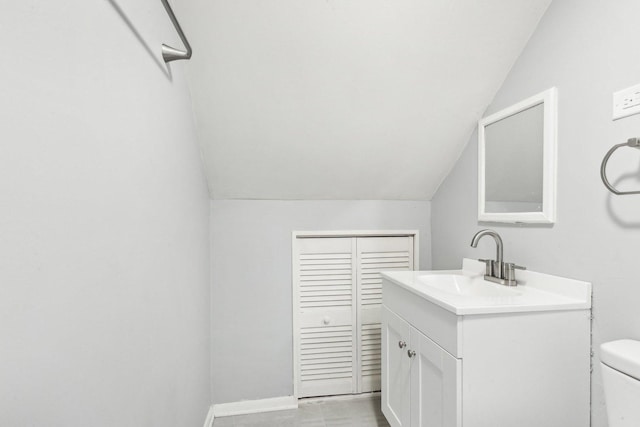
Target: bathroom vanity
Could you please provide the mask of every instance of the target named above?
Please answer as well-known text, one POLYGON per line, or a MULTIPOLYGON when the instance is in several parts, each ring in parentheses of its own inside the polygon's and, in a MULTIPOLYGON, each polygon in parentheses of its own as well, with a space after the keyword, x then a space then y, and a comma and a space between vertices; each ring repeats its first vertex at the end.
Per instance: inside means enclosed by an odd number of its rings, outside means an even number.
POLYGON ((508 287, 482 280, 486 264, 465 258, 462 270, 392 272, 383 274, 382 353, 382 410, 392 427, 588 427, 590 422, 590 351, 591 285, 585 282, 527 271, 518 272, 518 287, 508 287))

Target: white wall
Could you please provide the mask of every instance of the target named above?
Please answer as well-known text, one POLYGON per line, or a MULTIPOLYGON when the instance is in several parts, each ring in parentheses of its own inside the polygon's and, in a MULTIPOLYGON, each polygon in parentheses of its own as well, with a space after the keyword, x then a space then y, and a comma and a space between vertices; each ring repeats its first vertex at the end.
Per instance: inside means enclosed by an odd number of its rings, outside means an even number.
POLYGON ((427 269, 431 266, 430 202, 383 201, 219 201, 211 201, 212 317, 212 365, 213 403, 222 403, 293 395, 292 293, 291 258, 292 231, 325 230, 418 229, 420 234, 420 268, 427 269))
POLYGON ((209 342, 208 197, 197 148, 189 95, 181 72, 189 63, 176 63, 168 71, 160 61, 161 42, 175 43, 177 38, 161 3, 155 0, 73 1, 2 1, 0 27, 4 38, 0 68, 0 373, 0 426, 201 426, 209 404, 209 342))
MULTIPOLYGON (((561 0, 553 3, 488 111, 492 113, 552 86, 557 86, 559 91, 558 222, 553 226, 514 226, 477 223, 477 143, 474 135, 456 166, 433 200, 433 264, 436 269, 459 266, 462 257, 484 258, 494 254, 493 242, 482 242, 476 250, 469 247, 474 232, 488 226, 498 231, 505 241, 505 258, 534 270, 591 281, 594 287, 594 310, 593 335, 595 354, 595 368, 592 378, 593 397, 592 408, 593 427, 607 426, 599 366, 599 346, 602 342, 625 337, 640 339, 640 287, 638 283, 638 256, 640 237, 640 196, 617 197, 608 192, 600 181, 599 169, 603 156, 612 145, 640 135, 640 115, 614 122, 611 118, 612 92, 640 82, 640 40, 637 36, 636 18, 640 13, 640 2, 629 0, 606 2, 595 0, 561 0)), ((611 181, 616 182, 621 175, 629 174, 625 188, 640 187, 638 172, 640 152, 628 149, 616 154, 610 165, 611 181)))

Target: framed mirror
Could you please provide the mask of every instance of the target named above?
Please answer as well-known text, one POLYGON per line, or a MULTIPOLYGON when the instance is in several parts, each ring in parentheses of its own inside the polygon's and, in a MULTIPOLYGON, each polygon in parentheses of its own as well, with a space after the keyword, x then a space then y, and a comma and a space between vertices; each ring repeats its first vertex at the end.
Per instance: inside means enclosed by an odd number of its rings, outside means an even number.
POLYGON ((478 221, 520 223, 554 223, 556 214, 557 103, 557 89, 552 88, 480 120, 478 130, 478 196, 478 221))

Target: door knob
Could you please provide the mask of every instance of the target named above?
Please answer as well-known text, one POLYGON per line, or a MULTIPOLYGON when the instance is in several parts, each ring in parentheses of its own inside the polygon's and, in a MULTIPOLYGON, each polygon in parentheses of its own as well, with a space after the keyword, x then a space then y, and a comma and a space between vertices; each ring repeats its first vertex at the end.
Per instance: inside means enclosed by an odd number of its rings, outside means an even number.
POLYGON ((401 349, 405 348, 407 344, 406 343, 405 341, 399 341, 399 343, 398 344, 400 349, 401 349))
POLYGON ((409 358, 413 358, 416 354, 416 352, 412 350, 408 350, 408 352, 407 353, 409 358))

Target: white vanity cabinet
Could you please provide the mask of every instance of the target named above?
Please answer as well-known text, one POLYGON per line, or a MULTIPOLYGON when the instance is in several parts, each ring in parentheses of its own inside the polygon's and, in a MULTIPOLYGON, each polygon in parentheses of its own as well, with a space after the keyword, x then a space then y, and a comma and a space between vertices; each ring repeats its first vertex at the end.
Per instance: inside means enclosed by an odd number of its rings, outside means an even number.
POLYGON ((382 357, 382 363, 388 369, 383 369, 384 375, 382 381, 382 402, 384 413, 392 426, 460 426, 461 361, 448 353, 427 337, 390 310, 383 308, 383 328, 382 335, 384 351, 382 357))
MULTIPOLYGON (((491 288, 479 296, 473 293, 450 298, 447 293, 429 289, 421 284, 420 275, 431 272, 383 273, 382 354, 382 410, 392 427, 588 427, 590 423, 590 284, 581 282, 528 272, 522 276, 527 279, 520 288, 509 292, 491 288), (566 291, 563 296, 535 286, 539 278, 566 291)), ((460 270, 456 274, 476 274, 460 270)))

